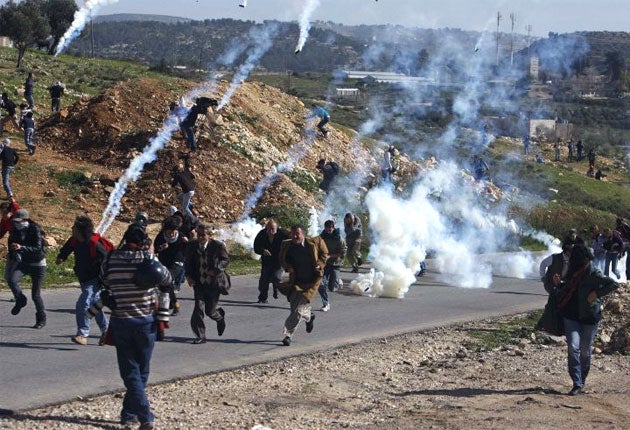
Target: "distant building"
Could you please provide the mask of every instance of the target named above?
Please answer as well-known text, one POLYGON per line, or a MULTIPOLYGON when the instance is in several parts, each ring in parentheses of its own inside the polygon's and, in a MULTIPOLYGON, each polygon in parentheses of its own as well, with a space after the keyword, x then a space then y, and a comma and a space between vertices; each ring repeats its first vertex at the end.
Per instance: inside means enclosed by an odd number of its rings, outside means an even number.
POLYGON ((360 92, 358 88, 336 88, 336 96, 340 98, 358 98, 360 92))
POLYGON ((348 70, 344 72, 346 79, 359 79, 367 82, 368 78, 372 79, 376 82, 387 83, 408 83, 431 84, 436 83, 432 78, 409 76, 403 74, 391 72, 356 71, 348 70))
POLYGON ((559 122, 553 119, 533 119, 529 121, 529 134, 530 138, 553 140, 560 138, 566 141, 567 140, 572 137, 573 131, 573 124, 568 123, 567 121, 559 122))
POLYGON ((0 47, 13 47, 13 43, 11 39, 5 36, 0 36, 0 47))

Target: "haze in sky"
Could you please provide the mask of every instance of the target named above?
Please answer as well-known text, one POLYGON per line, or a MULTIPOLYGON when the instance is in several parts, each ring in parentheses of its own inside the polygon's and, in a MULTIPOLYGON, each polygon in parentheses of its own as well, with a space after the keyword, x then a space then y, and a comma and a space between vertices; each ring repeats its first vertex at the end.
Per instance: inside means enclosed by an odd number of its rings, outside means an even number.
MULTIPOLYGON (((347 24, 398 24, 406 26, 425 28, 459 28, 478 31, 495 31, 497 12, 501 13, 501 31, 511 32, 510 13, 515 15, 515 33, 527 34, 526 25, 532 25, 532 35, 545 36, 551 31, 561 33, 588 30, 629 31, 630 27, 624 17, 630 16, 630 0, 454 0, 321 0, 321 5, 313 15, 313 20, 330 21, 347 24)), ((201 20, 205 19, 226 18, 259 21, 270 19, 285 21, 296 21, 307 0, 249 0, 245 8, 239 6, 241 0, 121 0, 114 5, 103 7, 99 14, 128 13, 137 13, 167 15, 201 20)), ((84 2, 77 0, 79 6, 84 2)))

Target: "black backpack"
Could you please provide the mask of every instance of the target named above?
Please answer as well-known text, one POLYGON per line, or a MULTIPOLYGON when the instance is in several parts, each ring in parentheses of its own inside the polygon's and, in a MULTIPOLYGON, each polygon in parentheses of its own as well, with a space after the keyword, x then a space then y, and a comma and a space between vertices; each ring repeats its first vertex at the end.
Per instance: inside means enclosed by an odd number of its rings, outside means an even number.
POLYGON ((335 161, 332 161, 328 162, 328 164, 332 169, 333 172, 335 176, 339 174, 341 170, 341 168, 338 163, 334 162, 335 161))

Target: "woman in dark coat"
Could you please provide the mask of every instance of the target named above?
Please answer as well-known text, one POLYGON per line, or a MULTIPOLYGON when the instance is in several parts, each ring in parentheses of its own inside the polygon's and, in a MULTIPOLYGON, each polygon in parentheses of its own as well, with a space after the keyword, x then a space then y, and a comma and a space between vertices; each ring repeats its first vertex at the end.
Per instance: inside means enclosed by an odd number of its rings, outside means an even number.
POLYGON ((558 307, 563 320, 568 349, 568 372, 574 384, 568 395, 576 395, 582 393, 586 378, 589 372, 593 342, 597 332, 601 318, 601 298, 618 288, 618 284, 612 279, 603 275, 600 270, 594 267, 591 263, 593 256, 589 249, 580 244, 574 246, 570 257, 568 273, 564 281, 560 282, 558 277, 554 278, 555 290, 558 300, 558 307))

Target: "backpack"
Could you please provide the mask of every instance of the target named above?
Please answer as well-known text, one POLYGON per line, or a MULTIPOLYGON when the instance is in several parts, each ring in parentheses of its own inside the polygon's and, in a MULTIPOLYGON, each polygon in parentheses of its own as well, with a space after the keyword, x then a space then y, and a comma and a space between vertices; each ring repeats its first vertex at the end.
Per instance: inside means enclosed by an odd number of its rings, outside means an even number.
POLYGON ((97 245, 97 242, 101 243, 101 244, 108 253, 114 250, 115 246, 113 242, 97 233, 95 232, 90 240, 90 256, 92 259, 96 258, 97 253, 96 249, 97 245))
POLYGON ((339 165, 339 164, 334 161, 331 161, 327 163, 332 169, 334 175, 338 175, 340 173, 341 169, 339 165))
MULTIPOLYGON (((97 233, 94 233, 91 238, 89 242, 89 251, 91 259, 95 259, 97 255, 97 243, 100 242, 101 244, 108 253, 114 250, 115 246, 113 242, 97 233)), ((74 249, 77 246, 78 242, 74 237, 71 240, 71 245, 74 249)))

